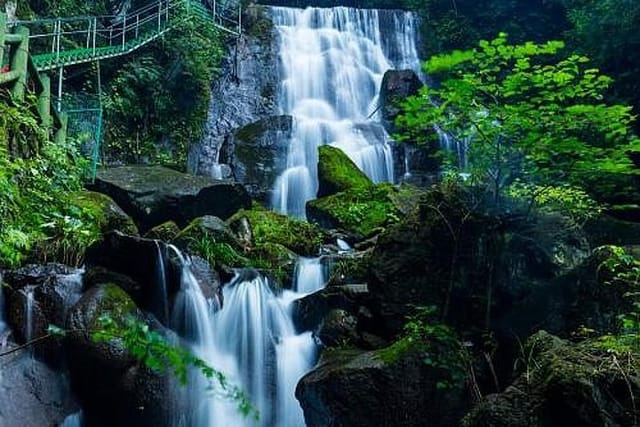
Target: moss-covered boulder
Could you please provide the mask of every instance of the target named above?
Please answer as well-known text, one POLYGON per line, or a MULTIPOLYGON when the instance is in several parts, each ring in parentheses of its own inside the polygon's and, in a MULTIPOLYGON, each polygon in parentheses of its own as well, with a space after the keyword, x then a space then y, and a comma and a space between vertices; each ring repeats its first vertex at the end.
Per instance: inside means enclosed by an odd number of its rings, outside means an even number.
POLYGON ((298 256, 286 247, 280 244, 267 242, 250 249, 245 255, 249 258, 247 265, 257 268, 264 274, 272 278, 277 286, 283 288, 290 288, 293 283, 296 263, 298 256))
POLYGON ((275 243, 283 246, 301 256, 316 256, 324 239, 324 233, 315 225, 285 216, 278 213, 257 207, 250 210, 241 210, 227 221, 233 230, 246 221, 250 224, 254 247, 259 247, 268 243, 275 243))
POLYGON ((353 187, 345 191, 326 197, 310 201, 306 204, 306 213, 308 219, 324 228, 330 229, 337 228, 345 230, 358 238, 367 238, 379 232, 381 228, 397 221, 400 212, 394 202, 393 197, 398 190, 389 184, 380 184, 363 187, 353 187))
POLYGON ((143 366, 128 352, 121 340, 112 340, 104 342, 96 342, 92 337, 93 331, 102 328, 100 317, 107 314, 116 324, 124 325, 127 317, 131 316, 137 320, 148 324, 153 328, 161 328, 158 324, 151 323, 137 307, 129 295, 116 285, 107 283, 98 285, 89 289, 69 312, 67 318, 67 326, 70 331, 65 341, 70 374, 75 395, 79 397, 86 419, 99 420, 99 425, 118 425, 165 426, 172 406, 170 402, 170 383, 162 375, 143 366))
POLYGON ((164 241, 169 242, 175 239, 178 234, 180 233, 180 229, 176 223, 172 221, 167 221, 150 229, 144 236, 145 238, 164 241))
POLYGON ((615 353, 608 352, 600 346, 589 343, 573 344, 541 331, 529 339, 517 364, 519 374, 514 382, 501 393, 485 396, 462 421, 463 427, 480 427, 579 426, 589 427, 604 426, 633 426, 638 415, 635 402, 640 394, 640 381, 637 376, 639 362, 633 357, 620 364, 615 353))
POLYGON ((204 216, 195 219, 186 227, 178 233, 174 240, 180 247, 192 249, 196 247, 207 245, 202 241, 207 239, 212 243, 224 244, 229 246, 236 251, 242 251, 242 245, 236 237, 227 223, 219 218, 212 216, 204 216))
POLYGON ((88 211, 92 217, 96 219, 99 230, 103 233, 110 231, 117 230, 127 234, 134 235, 138 235, 138 229, 130 216, 128 216, 112 198, 105 194, 89 191, 79 191, 70 194, 71 203, 81 209, 88 211))
POLYGON ((180 226, 184 226, 193 219, 205 215, 213 215, 226 219, 241 208, 247 208, 252 204, 249 196, 241 184, 225 181, 214 180, 207 177, 190 175, 159 166, 122 166, 98 171, 95 182, 92 186, 95 190, 109 195, 132 217, 142 232, 169 220, 176 222, 180 226))
POLYGON ((311 427, 328 426, 437 426, 447 427, 455 425, 466 409, 465 400, 466 391, 462 389, 440 390, 436 385, 440 374, 423 362, 424 354, 407 349, 392 360, 384 360, 376 351, 344 350, 325 352, 316 368, 301 379, 296 389, 296 395, 304 411, 306 425, 311 427))
POLYGON ((329 145, 319 146, 318 153, 319 157, 318 164, 318 179, 319 185, 317 197, 321 198, 354 188, 366 188, 372 185, 371 181, 355 164, 341 149, 329 145))

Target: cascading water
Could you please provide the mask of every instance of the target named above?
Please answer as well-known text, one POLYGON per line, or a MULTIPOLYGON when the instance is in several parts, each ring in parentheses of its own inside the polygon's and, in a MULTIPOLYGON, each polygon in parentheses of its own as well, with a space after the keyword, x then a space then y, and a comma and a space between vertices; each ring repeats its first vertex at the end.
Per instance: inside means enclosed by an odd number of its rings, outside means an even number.
POLYGON ((223 293, 224 307, 217 307, 214 302, 205 298, 199 285, 189 268, 189 261, 173 248, 182 265, 181 288, 176 297, 172 314, 172 326, 185 340, 193 353, 224 373, 230 384, 235 384, 245 391, 260 414, 258 422, 241 416, 232 401, 221 399, 207 390, 207 382, 195 371, 182 398, 187 403, 188 409, 175 417, 174 426, 238 426, 247 425, 292 427, 305 425, 302 411, 294 396, 295 387, 300 377, 311 368, 315 357, 316 345, 310 333, 297 334, 293 325, 291 309, 293 301, 324 286, 324 275, 319 259, 301 259, 297 269, 295 291, 274 292, 267 279, 254 270, 239 270, 233 280, 225 286, 223 293))
POLYGON ((375 182, 393 181, 393 162, 388 135, 379 123, 371 119, 377 109, 378 94, 384 72, 395 67, 420 69, 415 46, 415 22, 412 14, 398 11, 392 12, 396 31, 393 37, 382 39, 380 25, 380 11, 340 7, 325 9, 316 8, 298 9, 276 7, 272 9, 274 23, 280 39, 280 58, 283 78, 279 101, 282 114, 293 115, 295 122, 287 159, 287 168, 276 180, 272 204, 276 210, 296 217, 305 218, 305 203, 317 194, 317 149, 319 145, 330 144, 340 148, 375 182))
POLYGON ((25 341, 28 342, 32 340, 33 336, 33 320, 34 300, 34 296, 35 286, 28 286, 23 289, 23 291, 25 298, 24 306, 25 312, 25 323, 24 327, 25 333, 25 341))

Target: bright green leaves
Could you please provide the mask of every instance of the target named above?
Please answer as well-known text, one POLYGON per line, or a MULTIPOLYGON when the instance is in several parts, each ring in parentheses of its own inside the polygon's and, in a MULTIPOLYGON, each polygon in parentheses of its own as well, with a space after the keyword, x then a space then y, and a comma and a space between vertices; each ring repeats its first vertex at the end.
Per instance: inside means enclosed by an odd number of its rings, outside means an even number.
POLYGON ((505 34, 500 34, 495 40, 481 41, 476 49, 435 56, 425 64, 425 69, 441 80, 439 87, 422 89, 419 95, 408 99, 403 105, 405 114, 397 119, 397 125, 402 133, 400 140, 424 144, 436 138, 434 126, 460 140, 467 138, 471 141, 466 172, 472 173, 472 182, 487 185, 497 197, 504 187, 518 178, 526 182, 545 185, 565 180, 579 184, 583 174, 632 172, 632 165, 627 153, 638 150, 639 140, 630 130, 634 119, 628 106, 602 104, 603 93, 613 81, 589 65, 589 59, 580 55, 559 58, 565 43, 556 40, 541 44, 529 42, 519 45, 510 45, 505 34))
POLYGON ((237 405, 239 412, 246 416, 250 415, 257 420, 258 413, 242 390, 229 383, 225 375, 212 367, 207 363, 179 345, 170 343, 159 333, 150 329, 147 324, 131 316, 126 316, 120 322, 107 313, 98 318, 98 328, 90 333, 95 342, 109 342, 117 339, 131 355, 150 369, 160 373, 169 372, 175 376, 182 385, 186 384, 190 376, 191 368, 194 368, 210 381, 210 390, 220 397, 233 400, 237 405))

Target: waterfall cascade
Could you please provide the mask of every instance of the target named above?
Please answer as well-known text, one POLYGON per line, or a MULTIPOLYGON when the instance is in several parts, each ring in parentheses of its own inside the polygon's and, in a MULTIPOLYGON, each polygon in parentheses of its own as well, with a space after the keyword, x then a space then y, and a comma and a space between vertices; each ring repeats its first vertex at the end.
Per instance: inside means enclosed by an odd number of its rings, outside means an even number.
POLYGON ((282 78, 279 103, 282 114, 293 115, 295 122, 287 159, 287 168, 276 180, 272 204, 276 210, 296 217, 305 218, 305 203, 317 194, 317 149, 319 145, 330 144, 340 148, 375 182, 393 181, 393 162, 388 135, 376 118, 379 91, 384 72, 395 67, 420 69, 415 44, 415 18, 410 12, 387 11, 393 21, 391 37, 383 37, 380 24, 382 12, 341 7, 326 9, 315 8, 297 9, 275 7, 273 11, 273 19, 280 41, 280 55, 282 78))
POLYGON ((300 377, 311 368, 315 355, 316 345, 310 333, 297 334, 293 325, 291 309, 292 302, 306 293, 321 289, 325 281, 319 259, 303 259, 298 263, 295 291, 275 292, 266 278, 253 270, 239 270, 233 280, 224 287, 224 306, 220 307, 212 300, 207 300, 189 267, 189 261, 173 248, 182 265, 181 289, 176 297, 172 314, 172 327, 183 337, 194 354, 225 374, 230 384, 235 384, 245 391, 260 414, 258 422, 243 418, 238 412, 234 403, 208 391, 208 383, 195 371, 181 398, 187 402, 188 410, 175 416, 174 426, 237 426, 244 425, 293 427, 305 425, 302 411, 294 396, 295 387, 300 377))

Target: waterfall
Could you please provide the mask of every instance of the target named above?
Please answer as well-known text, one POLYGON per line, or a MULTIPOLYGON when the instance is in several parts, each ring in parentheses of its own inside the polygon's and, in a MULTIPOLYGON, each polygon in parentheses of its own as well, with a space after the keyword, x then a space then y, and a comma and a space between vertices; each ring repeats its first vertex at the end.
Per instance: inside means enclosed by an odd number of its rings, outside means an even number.
POLYGON ((82 427, 82 413, 81 411, 70 415, 66 417, 59 427, 82 427))
POLYGON ((197 372, 193 372, 188 385, 180 397, 187 405, 187 410, 174 416, 173 424, 177 427, 241 426, 245 425, 286 427, 305 426, 302 411, 294 396, 295 386, 302 375, 311 368, 315 360, 316 345, 310 333, 297 334, 292 321, 292 302, 305 294, 324 287, 325 278, 319 259, 300 259, 296 270, 295 291, 275 292, 266 277, 251 269, 237 270, 235 277, 223 288, 224 306, 219 308, 213 300, 206 299, 190 268, 190 262, 176 248, 171 247, 182 267, 180 290, 176 296, 171 317, 172 328, 181 336, 194 354, 225 374, 229 383, 239 386, 248 396, 260 415, 258 422, 244 418, 237 411, 235 403, 210 392, 207 381, 197 372))
POLYGON ((394 67, 420 69, 415 44, 416 28, 414 15, 403 11, 384 12, 393 14, 393 37, 382 37, 380 22, 382 12, 341 7, 324 9, 318 8, 299 9, 275 7, 271 11, 280 42, 279 52, 283 79, 280 86, 279 105, 282 114, 292 115, 295 121, 287 159, 287 169, 276 179, 272 204, 276 210, 296 217, 305 218, 305 203, 315 197, 317 192, 317 149, 319 145, 329 144, 342 149, 374 182, 393 181, 393 161, 388 135, 377 120, 371 120, 378 108, 378 95, 384 72, 394 67))
POLYGON ((33 322, 34 298, 35 286, 27 286, 22 291, 25 297, 24 307, 25 311, 25 322, 24 326, 25 334, 25 342, 30 342, 33 338, 34 327, 33 322))

